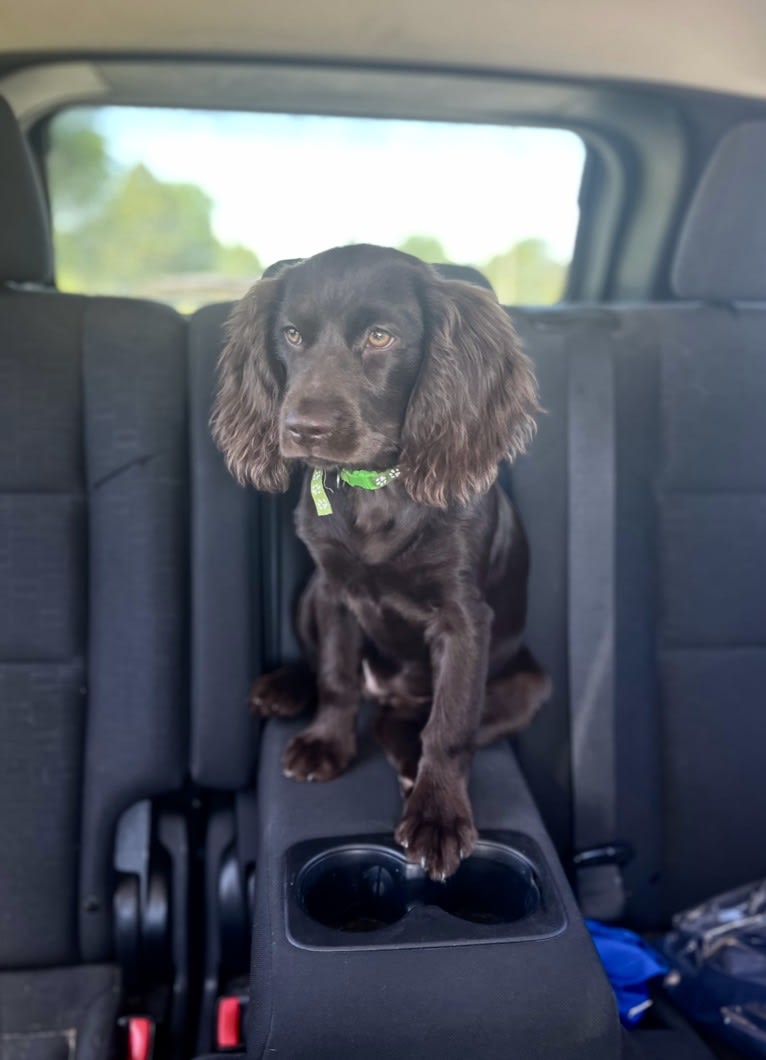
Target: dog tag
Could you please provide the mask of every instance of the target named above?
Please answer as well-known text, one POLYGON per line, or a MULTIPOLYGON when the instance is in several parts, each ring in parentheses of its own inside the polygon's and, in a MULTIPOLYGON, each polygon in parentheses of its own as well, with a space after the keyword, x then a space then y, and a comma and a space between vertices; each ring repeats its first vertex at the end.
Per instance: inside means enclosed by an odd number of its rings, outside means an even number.
POLYGON ((321 469, 317 468, 313 472, 311 479, 310 488, 311 495, 318 515, 321 516, 332 514, 332 507, 324 487, 324 474, 321 469))

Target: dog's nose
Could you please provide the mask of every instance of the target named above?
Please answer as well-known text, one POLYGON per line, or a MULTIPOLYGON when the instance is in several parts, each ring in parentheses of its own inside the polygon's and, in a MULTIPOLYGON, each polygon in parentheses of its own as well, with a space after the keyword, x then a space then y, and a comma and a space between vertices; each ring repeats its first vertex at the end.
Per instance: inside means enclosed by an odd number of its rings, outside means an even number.
POLYGON ((285 418, 284 423, 285 429, 292 439, 303 444, 317 443, 325 438, 332 432, 334 425, 332 421, 315 414, 308 415, 297 412, 289 412, 285 418))

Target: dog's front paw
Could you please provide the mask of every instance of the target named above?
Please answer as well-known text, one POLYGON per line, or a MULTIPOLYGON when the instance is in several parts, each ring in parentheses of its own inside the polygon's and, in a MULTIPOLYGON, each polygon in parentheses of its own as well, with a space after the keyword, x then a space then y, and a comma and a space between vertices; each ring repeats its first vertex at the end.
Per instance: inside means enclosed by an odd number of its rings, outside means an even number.
POLYGON ((412 790, 401 821, 395 833, 395 839, 405 849, 408 860, 420 865, 431 879, 441 881, 454 874, 463 859, 470 855, 478 838, 468 797, 462 792, 439 793, 429 784, 418 781, 412 790))
POLYGON ((334 779, 346 769, 356 755, 356 739, 352 736, 345 739, 336 736, 328 737, 308 729, 293 738, 286 747, 282 760, 282 767, 285 775, 298 781, 328 781, 334 779))
POLYGON ((301 665, 291 665, 260 676, 253 684, 250 692, 249 703, 251 712, 261 717, 291 717, 304 712, 310 705, 315 695, 315 687, 313 678, 308 668, 301 665))

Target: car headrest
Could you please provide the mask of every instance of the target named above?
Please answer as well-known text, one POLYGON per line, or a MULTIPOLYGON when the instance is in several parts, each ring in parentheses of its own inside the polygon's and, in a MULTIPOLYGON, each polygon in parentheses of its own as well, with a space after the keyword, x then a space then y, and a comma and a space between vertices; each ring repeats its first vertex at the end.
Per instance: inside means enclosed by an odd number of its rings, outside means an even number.
POLYGON ((29 150, 10 106, 0 97, 0 204, 0 282, 37 283, 46 284, 51 281, 53 272, 53 259, 47 208, 41 185, 29 150))
POLYGON ((683 298, 731 301, 766 301, 766 121, 750 121, 741 124, 726 134, 718 145, 697 188, 683 226, 672 272, 672 283, 676 294, 683 298))

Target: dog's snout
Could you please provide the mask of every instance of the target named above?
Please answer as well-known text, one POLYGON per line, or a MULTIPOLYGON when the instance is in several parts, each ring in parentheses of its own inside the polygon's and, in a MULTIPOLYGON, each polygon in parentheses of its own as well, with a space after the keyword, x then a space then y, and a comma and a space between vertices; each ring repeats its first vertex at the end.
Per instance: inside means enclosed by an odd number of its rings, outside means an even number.
POLYGON ((308 414, 292 411, 286 415, 284 422, 284 429, 295 442, 306 444, 311 444, 319 442, 327 438, 332 432, 335 426, 334 422, 328 417, 316 414, 308 414))

